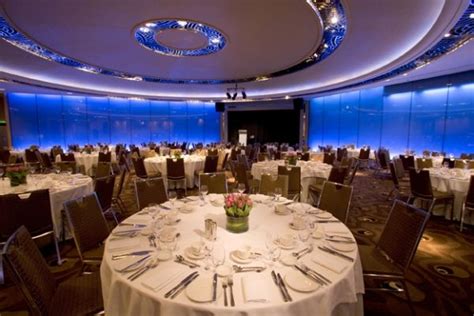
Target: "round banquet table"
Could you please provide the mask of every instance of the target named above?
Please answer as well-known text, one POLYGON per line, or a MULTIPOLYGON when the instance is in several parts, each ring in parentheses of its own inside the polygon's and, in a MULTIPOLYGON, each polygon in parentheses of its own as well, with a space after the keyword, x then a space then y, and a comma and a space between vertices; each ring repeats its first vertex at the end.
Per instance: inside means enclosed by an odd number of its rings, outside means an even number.
MULTIPOLYGON (((340 315, 363 315, 363 303, 362 296, 364 289, 361 264, 356 244, 351 251, 343 253, 353 258, 353 262, 320 251, 316 246, 328 243, 323 239, 312 239, 314 250, 298 260, 330 279, 331 283, 308 293, 298 292, 288 287, 289 294, 294 298, 292 302, 285 303, 271 276, 272 269, 281 274, 285 280, 287 274, 297 272, 296 269, 278 262, 259 273, 255 272, 233 273, 234 287, 235 307, 225 307, 222 294, 221 277, 218 282, 218 296, 216 302, 197 303, 189 299, 187 289, 173 299, 165 298, 165 294, 187 275, 195 271, 199 272, 199 278, 211 282, 213 270, 204 270, 204 261, 196 260, 200 267, 193 269, 172 260, 160 261, 158 265, 133 281, 126 279, 132 273, 122 274, 115 270, 126 266, 118 260, 112 260, 112 255, 142 250, 151 250, 152 259, 156 250, 150 245, 145 233, 132 238, 121 238, 111 241, 116 230, 130 228, 130 226, 118 226, 106 241, 105 251, 100 270, 105 311, 109 315, 340 315), (249 302, 244 299, 242 280, 262 289, 261 292, 268 298, 263 302, 249 302), (342 265, 342 271, 331 270, 337 265, 342 265), (324 266, 314 262, 324 260, 324 266)), ((266 254, 265 237, 268 232, 298 235, 297 231, 288 228, 293 215, 277 215, 274 211, 275 207, 261 203, 255 203, 249 219, 250 227, 248 232, 237 234, 228 232, 225 228, 225 215, 223 206, 207 203, 202 206, 195 203, 193 213, 179 213, 180 222, 172 227, 181 234, 174 255, 180 254, 184 255, 192 242, 203 240, 202 236, 205 218, 212 218, 217 221, 217 238, 214 249, 220 245, 225 251, 224 265, 230 266, 235 264, 229 253, 244 246, 250 246, 252 250, 266 254)), ((318 223, 317 229, 329 233, 336 233, 353 238, 352 234, 343 223, 338 221, 329 223, 318 223)), ((139 224, 148 224, 151 220, 150 215, 138 213, 126 219, 124 223, 139 224)), ((293 251, 303 249, 303 245, 298 241, 294 250, 281 250, 281 256, 289 255, 293 251)), ((268 261, 260 257, 247 265, 265 265, 268 261)), ((139 259, 135 257, 126 265, 139 259)))
POLYGON ((79 174, 74 174, 72 175, 65 173, 59 174, 47 174, 27 175, 27 184, 14 187, 10 187, 9 179, 3 179, 0 183, 0 195, 9 194, 13 193, 18 194, 41 189, 49 189, 52 218, 55 233, 58 238, 63 234, 62 230, 63 226, 61 212, 63 209, 63 203, 69 200, 75 199, 91 193, 94 191, 92 178, 79 174))
MULTIPOLYGON (((430 172, 430 178, 433 189, 443 192, 448 192, 454 194, 454 210, 453 219, 460 219, 461 209, 469 188, 470 178, 474 174, 474 170, 470 169, 465 170, 456 168, 450 169, 442 167, 443 168, 431 168, 425 169, 430 172)), ((472 213, 470 218, 465 217, 465 223, 474 224, 474 217, 472 213)), ((441 214, 439 210, 435 208, 434 213, 438 215, 441 214)), ((452 216, 448 212, 444 215, 448 219, 452 216)), ((439 208, 444 208, 442 204, 440 204, 439 208)))
MULTIPOLYGON (((301 197, 301 201, 306 202, 308 201, 308 189, 309 185, 317 183, 317 178, 321 178, 328 179, 332 168, 332 166, 328 164, 325 164, 319 161, 302 161, 297 161, 297 166, 301 167, 301 184, 302 188, 301 197)), ((254 163, 252 165, 251 173, 254 178, 260 180, 262 174, 269 174, 276 177, 278 173, 278 166, 285 166, 285 160, 274 160, 272 161, 265 161, 254 163)))
MULTIPOLYGON (((200 171, 204 170, 204 166, 205 156, 195 155, 183 155, 185 172, 187 187, 190 188, 194 187, 194 179, 195 171, 200 171)), ((166 165, 166 159, 171 157, 159 156, 147 158, 144 161, 146 171, 149 174, 157 173, 157 171, 161 172, 161 173, 165 179, 167 174, 166 165)))
MULTIPOLYGON (((77 166, 84 166, 85 172, 88 175, 92 176, 93 174, 93 167, 97 167, 98 164, 99 154, 98 152, 92 152, 91 154, 74 152, 74 155, 77 166)), ((116 154, 115 152, 111 152, 111 162, 116 162, 116 154)), ((58 155, 55 158, 56 163, 61 161, 61 157, 62 156, 58 155)))

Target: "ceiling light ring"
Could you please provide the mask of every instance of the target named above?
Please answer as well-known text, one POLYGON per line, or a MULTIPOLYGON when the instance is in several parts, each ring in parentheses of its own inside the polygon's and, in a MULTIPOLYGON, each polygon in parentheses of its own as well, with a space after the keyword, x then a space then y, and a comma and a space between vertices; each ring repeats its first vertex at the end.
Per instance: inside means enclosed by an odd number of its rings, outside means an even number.
MULTIPOLYGON (((317 49, 309 54, 309 57, 304 59, 295 65, 285 69, 268 74, 264 74, 252 77, 233 79, 177 79, 146 76, 114 70, 104 68, 86 63, 70 57, 65 56, 36 42, 23 33, 19 31, 8 22, 7 19, 0 14, 0 38, 21 49, 46 60, 56 62, 89 73, 106 75, 126 80, 141 81, 153 83, 172 84, 203 84, 208 85, 251 82, 260 81, 259 78, 265 78, 265 80, 293 73, 304 69, 322 61, 333 53, 338 48, 345 36, 347 28, 347 22, 343 5, 341 0, 306 0, 310 7, 323 22, 323 39, 317 49), (330 23, 335 11, 338 16, 338 23, 332 24, 330 23)), ((156 27, 152 21, 148 21, 140 23, 140 27, 145 27, 150 29, 156 27)), ((188 28, 190 23, 199 28, 203 23, 192 21, 187 21, 186 25, 182 27, 188 28)), ((140 34, 140 40, 150 40, 151 34, 140 34)), ((228 39, 222 32, 218 31, 222 35, 224 40, 228 43, 228 39)), ((173 21, 179 26, 177 22, 185 21, 177 19, 173 21)))

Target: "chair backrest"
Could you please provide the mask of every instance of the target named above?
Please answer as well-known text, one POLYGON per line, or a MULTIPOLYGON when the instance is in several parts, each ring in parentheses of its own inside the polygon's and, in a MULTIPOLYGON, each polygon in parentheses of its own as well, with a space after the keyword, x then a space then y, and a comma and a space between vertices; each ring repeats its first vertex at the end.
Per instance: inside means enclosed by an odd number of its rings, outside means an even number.
POLYGON ((347 157, 347 149, 345 148, 337 148, 337 152, 336 155, 337 161, 341 162, 343 158, 347 157))
POLYGON ((199 188, 203 185, 207 185, 208 189, 208 193, 223 194, 228 192, 227 188, 227 184, 226 177, 225 173, 202 173, 200 174, 199 175, 199 188))
POLYGON ((417 169, 422 170, 420 169, 432 168, 433 166, 433 162, 431 158, 416 158, 416 163, 417 169))
POLYGON ((107 223, 104 217, 100 203, 95 192, 81 198, 65 202, 64 207, 69 226, 74 238, 75 243, 78 251, 82 262, 83 258, 82 254, 86 251, 95 248, 107 238, 109 234, 107 223))
POLYGON ((14 194, 0 195, 0 242, 6 241, 10 235, 16 231, 23 224, 34 236, 42 234, 53 230, 49 189, 44 189, 22 194, 14 194))
POLYGON ((124 187, 125 180, 127 177, 127 173, 128 173, 126 168, 123 168, 120 173, 119 184, 117 189, 116 192, 115 196, 118 197, 120 196, 123 190, 123 185, 124 187))
POLYGON ((166 160, 167 176, 168 179, 183 179, 185 176, 184 159, 182 158, 174 159, 176 158, 167 158, 166 160))
POLYGON ((9 150, 0 149, 0 162, 4 164, 8 164, 9 163, 11 154, 9 150))
POLYGON ((390 170, 391 178, 394 184, 395 188, 399 189, 399 182, 395 168, 394 162, 389 164, 390 170))
POLYGON ((208 156, 218 156, 218 149, 209 149, 207 153, 208 156))
POLYGON ((77 169, 75 161, 62 161, 55 164, 57 165, 55 166, 59 167, 60 171, 63 172, 67 172, 69 171, 73 173, 76 173, 76 169, 77 169))
POLYGON ((356 162, 353 166, 352 170, 347 183, 348 185, 352 185, 353 181, 354 180, 356 175, 359 168, 359 164, 357 163, 356 162))
POLYGON ((240 150, 235 149, 237 148, 232 148, 231 151, 230 160, 233 161, 237 160, 237 154, 240 154, 240 150))
POLYGON ((400 179, 404 177, 404 173, 405 171, 402 160, 400 159, 393 159, 394 163, 395 170, 397 174, 397 177, 400 179))
POLYGON ((337 183, 344 184, 344 181, 348 173, 348 168, 346 167, 333 167, 330 172, 328 179, 328 181, 337 183))
POLYGON ((303 154, 302 152, 301 159, 303 161, 309 161, 310 159, 310 153, 308 152, 304 152, 303 154))
POLYGON ((143 179, 135 179, 135 190, 138 209, 140 210, 152 203, 160 204, 168 201, 166 190, 164 183, 163 178, 159 178, 143 179))
POLYGON ((289 179, 287 175, 278 175, 277 179, 273 181, 273 177, 269 174, 262 174, 261 177, 259 191, 260 194, 270 195, 274 193, 276 187, 282 188, 281 189, 283 198, 288 196, 288 185, 289 179))
POLYGON ((225 169, 226 168, 227 160, 228 162, 229 153, 225 153, 222 163, 222 169, 225 169))
POLYGON ((323 163, 324 163, 328 164, 333 165, 334 162, 336 158, 336 155, 334 153, 330 152, 325 152, 324 154, 323 163))
POLYGON ((207 155, 205 159, 204 169, 204 173, 212 173, 217 172, 218 158, 219 158, 218 155, 207 155))
POLYGON ((361 148, 359 154, 359 159, 362 160, 368 160, 370 156, 370 148, 361 148))
POLYGON ((106 162, 111 163, 111 153, 110 151, 106 153, 102 152, 99 152, 98 159, 99 162, 106 162))
POLYGON ((409 169, 410 185, 411 192, 414 197, 428 199, 433 199, 433 194, 430 177, 428 170, 416 170, 413 168, 409 169))
POLYGON ((237 157, 238 163, 244 166, 246 170, 249 170, 250 168, 250 166, 246 155, 237 155, 237 157))
POLYGON ((447 165, 450 169, 454 168, 455 164, 455 160, 450 158, 444 158, 442 162, 443 167, 444 166, 447 165))
POLYGON ((144 163, 144 159, 140 157, 135 157, 137 158, 132 158, 132 162, 135 170, 135 175, 136 173, 137 177, 143 178, 147 178, 147 174, 144 163))
POLYGON ((31 163, 37 163, 38 161, 38 159, 35 152, 36 150, 25 149, 25 158, 26 162, 31 163))
POLYGON ((412 168, 415 168, 415 163, 414 156, 410 155, 399 155, 400 158, 403 166, 404 170, 407 171, 412 168))
POLYGON ((41 153, 41 161, 42 167, 49 169, 53 168, 53 165, 49 156, 47 153, 41 153))
POLYGON ((96 168, 95 177, 97 178, 101 178, 109 176, 111 173, 111 163, 109 162, 101 162, 99 161, 96 168))
POLYGON ((379 162, 381 168, 386 170, 387 169, 389 168, 388 164, 390 160, 390 156, 388 151, 385 149, 379 149, 379 150, 377 153, 378 162, 379 162))
POLYGON ((46 262, 25 226, 21 226, 11 235, 6 243, 2 254, 7 270, 12 272, 11 275, 15 283, 21 290, 28 304, 30 311, 33 315, 47 315, 57 288, 57 283, 46 262))
POLYGON ((467 166, 468 166, 467 161, 461 160, 455 160, 454 167, 454 168, 463 169, 467 166))
POLYGON ((470 208, 474 208, 474 174, 472 177, 471 175, 469 187, 465 202, 465 206, 470 208))
POLYGON ((250 190, 247 172, 247 170, 244 164, 240 163, 234 163, 235 178, 238 183, 242 183, 245 184, 246 190, 247 193, 250 190))
POLYGON ((62 162, 66 162, 67 161, 71 162, 75 162, 75 158, 73 153, 70 153, 66 154, 62 153, 60 154, 61 160, 62 162))
POLYGON ((327 211, 331 213, 342 222, 346 223, 348 217, 351 199, 353 190, 352 186, 345 185, 328 181, 326 181, 323 186, 319 202, 318 208, 327 211))
POLYGON ((261 152, 258 154, 257 161, 261 162, 262 161, 266 161, 270 159, 268 159, 268 155, 267 153, 263 153, 261 152))
POLYGON ((94 190, 100 203, 101 207, 104 212, 111 208, 112 204, 113 193, 115 185, 115 175, 111 175, 104 177, 100 178, 96 178, 95 184, 95 188, 94 190))
POLYGON ((395 200, 377 245, 377 247, 405 272, 406 272, 414 256, 428 220, 431 214, 399 200, 395 200))
POLYGON ((290 195, 299 194, 301 190, 301 168, 298 166, 278 166, 278 175, 287 175, 288 177, 288 194, 290 195))

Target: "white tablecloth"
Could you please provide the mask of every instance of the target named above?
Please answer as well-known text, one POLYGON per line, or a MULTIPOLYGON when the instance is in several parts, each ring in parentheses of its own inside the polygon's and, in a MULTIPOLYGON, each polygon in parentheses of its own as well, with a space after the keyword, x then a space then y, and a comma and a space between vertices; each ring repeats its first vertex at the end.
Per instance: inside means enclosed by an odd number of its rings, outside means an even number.
MULTIPOLYGON (((187 186, 190 188, 194 187, 194 177, 195 171, 200 171, 204 170, 204 166, 205 156, 195 155, 183 155, 185 171, 187 186)), ((159 170, 165 179, 167 174, 166 165, 166 159, 171 157, 158 156, 153 157, 144 159, 145 168, 148 174, 152 174, 158 172, 159 170)))
MULTIPOLYGON (((359 157, 361 148, 354 148, 356 149, 347 148, 347 157, 350 158, 357 158, 359 157)), ((374 161, 375 157, 374 150, 370 150, 369 159, 373 159, 374 161)))
MULTIPOLYGON (((468 170, 453 168, 455 169, 441 168, 429 168, 430 176, 431 183, 433 188, 439 191, 453 193, 455 198, 454 201, 454 219, 460 219, 462 205, 467 194, 471 175, 474 175, 474 170, 468 170)), ((474 214, 471 214, 471 218, 467 218, 465 219, 467 223, 474 223, 474 214)), ((447 213, 444 217, 450 218, 451 213, 447 213)))
MULTIPOLYGON (((97 167, 99 154, 98 152, 92 152, 91 154, 74 152, 74 155, 77 166, 84 166, 85 172, 88 175, 92 176, 93 174, 93 167, 97 167)), ((115 152, 111 152, 111 162, 116 162, 116 154, 115 152)), ((55 158, 56 163, 61 161, 61 157, 62 156, 58 155, 55 158)))
MULTIPOLYGON (((164 294, 180 281, 181 277, 156 292, 144 286, 143 282, 161 273, 171 275, 182 270, 186 275, 196 270, 203 276, 211 277, 212 272, 202 269, 203 264, 200 260, 201 268, 192 270, 171 260, 162 262, 154 269, 134 281, 127 280, 128 274, 121 274, 113 270, 121 264, 111 259, 111 255, 119 252, 109 250, 111 243, 108 239, 100 271, 105 311, 106 315, 263 315, 363 315, 363 309, 361 296, 364 292, 362 269, 357 247, 345 253, 355 259, 353 263, 331 255, 325 256, 328 265, 338 263, 346 266, 340 274, 318 265, 311 258, 317 252, 305 256, 301 260, 331 280, 332 284, 320 288, 313 292, 303 293, 288 289, 294 302, 284 303, 278 289, 272 281, 270 273, 272 269, 281 274, 284 279, 288 272, 297 270, 277 262, 275 266, 266 269, 260 273, 254 272, 233 274, 236 307, 224 307, 222 295, 215 303, 194 303, 186 296, 186 290, 182 292, 174 299, 165 299, 164 294), (244 301, 241 282, 241 277, 263 281, 262 291, 268 295, 270 301, 262 303, 249 303, 244 301)), ((229 257, 230 252, 245 245, 251 246, 253 250, 266 252, 265 241, 266 232, 298 234, 288 227, 292 216, 276 215, 269 206, 256 203, 249 218, 250 228, 248 232, 240 234, 234 234, 225 230, 225 214, 223 208, 207 204, 201 207, 197 206, 193 213, 179 215, 181 222, 174 227, 181 233, 176 254, 181 254, 192 242, 200 240, 199 231, 204 230, 204 218, 214 218, 218 224, 215 250, 220 244, 225 250, 225 266, 235 264, 229 257)), ((324 224, 326 231, 333 230, 342 231, 351 236, 350 230, 341 222, 324 224)), ((137 238, 139 244, 133 250, 150 249, 148 239, 141 235, 137 238)), ((150 223, 150 215, 136 215, 125 221, 150 223)), ((282 250, 282 256, 304 247, 299 243, 294 250, 282 250)), ((325 243, 323 239, 312 239, 315 246, 325 243)), ((249 264, 264 264, 263 258, 249 264)), ((121 254, 132 250, 119 250, 121 254)))
POLYGON ((0 180, 0 195, 14 193, 20 193, 42 189, 49 189, 51 206, 52 218, 55 232, 57 237, 60 237, 62 232, 62 220, 61 211, 63 208, 63 203, 69 200, 75 199, 91 193, 94 191, 92 178, 82 175, 82 174, 70 175, 62 173, 63 174, 28 175, 26 185, 22 185, 15 187, 11 187, 8 179, 0 180))
MULTIPOLYGON (((302 187, 301 200, 304 202, 308 201, 308 189, 309 185, 317 182, 317 178, 322 178, 327 179, 333 166, 317 161, 303 161, 298 161, 296 165, 301 167, 301 183, 302 187)), ((265 161, 254 163, 252 165, 251 173, 254 178, 260 180, 262 174, 270 174, 276 177, 278 173, 278 166, 282 166, 286 164, 284 160, 275 160, 273 161, 265 161)))

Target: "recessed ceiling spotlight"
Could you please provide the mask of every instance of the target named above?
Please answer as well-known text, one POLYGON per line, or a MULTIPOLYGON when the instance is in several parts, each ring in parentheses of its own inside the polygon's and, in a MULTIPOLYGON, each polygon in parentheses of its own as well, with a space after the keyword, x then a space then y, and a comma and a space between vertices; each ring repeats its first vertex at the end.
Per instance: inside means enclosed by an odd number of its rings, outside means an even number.
POLYGON ((187 25, 187 21, 179 20, 178 19, 177 24, 181 26, 181 27, 185 27, 187 25))
POLYGON ((472 13, 469 15, 470 19, 474 19, 474 13, 472 13))
POLYGON ((256 78, 256 81, 266 81, 270 79, 269 77, 264 76, 260 76, 256 78))
POLYGON ((326 42, 323 46, 325 47, 323 48, 328 48, 329 47, 327 43, 326 42))
POLYGON ((333 15, 335 16, 331 17, 330 22, 332 24, 337 24, 339 21, 339 19, 337 15, 333 15))
POLYGON ((447 38, 451 36, 453 34, 449 33, 447 33, 443 35, 445 36, 443 37, 447 38))
POLYGON ((290 99, 290 97, 291 96, 287 95, 285 97, 286 100, 290 99))
POLYGON ((145 26, 151 28, 156 27, 156 23, 148 23, 144 24, 147 25, 145 26))
POLYGON ((140 27, 140 31, 147 33, 152 31, 147 27, 140 27))
POLYGON ((313 55, 316 59, 319 55, 317 53, 314 53, 313 55))
POLYGON ((409 73, 404 73, 403 76, 407 76, 408 74, 409 73))

